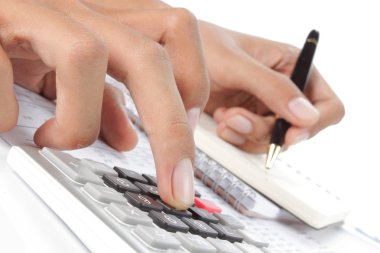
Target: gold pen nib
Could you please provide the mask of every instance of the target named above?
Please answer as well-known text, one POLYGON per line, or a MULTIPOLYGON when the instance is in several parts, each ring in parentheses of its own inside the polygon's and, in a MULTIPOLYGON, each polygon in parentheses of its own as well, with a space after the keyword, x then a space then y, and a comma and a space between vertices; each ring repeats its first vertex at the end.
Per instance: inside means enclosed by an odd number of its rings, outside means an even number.
POLYGON ((269 146, 266 162, 265 166, 268 170, 272 168, 281 150, 281 146, 271 143, 269 146))

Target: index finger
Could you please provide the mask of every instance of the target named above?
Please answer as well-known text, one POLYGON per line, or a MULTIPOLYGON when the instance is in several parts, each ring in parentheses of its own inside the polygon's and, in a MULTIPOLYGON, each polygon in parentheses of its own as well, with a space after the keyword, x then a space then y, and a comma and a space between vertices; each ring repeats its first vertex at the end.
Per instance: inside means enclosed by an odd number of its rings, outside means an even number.
POLYGON ((325 80, 319 73, 316 68, 313 68, 309 82, 305 94, 310 100, 316 108, 320 113, 320 117, 318 121, 312 126, 305 128, 291 127, 287 132, 285 140, 285 145, 288 146, 293 145, 300 141, 307 139, 315 135, 320 131, 329 126, 338 123, 342 119, 345 113, 344 105, 325 80))
POLYGON ((158 188, 161 198, 170 205, 179 209, 186 209, 193 203, 194 195, 194 179, 193 164, 195 147, 191 128, 187 119, 186 112, 176 85, 171 64, 165 50, 160 45, 137 32, 119 23, 88 10, 84 9, 74 15, 80 22, 91 28, 103 38, 109 49, 109 73, 117 79, 127 85, 135 103, 151 145, 156 167, 158 183, 158 188))
POLYGON ((240 89, 255 97, 261 101, 273 112, 278 116, 285 119, 294 125, 301 127, 308 127, 314 125, 319 119, 319 113, 316 109, 306 98, 288 77, 271 69, 254 59, 249 55, 242 51, 232 53, 229 70, 234 73, 226 87, 231 89, 240 89))

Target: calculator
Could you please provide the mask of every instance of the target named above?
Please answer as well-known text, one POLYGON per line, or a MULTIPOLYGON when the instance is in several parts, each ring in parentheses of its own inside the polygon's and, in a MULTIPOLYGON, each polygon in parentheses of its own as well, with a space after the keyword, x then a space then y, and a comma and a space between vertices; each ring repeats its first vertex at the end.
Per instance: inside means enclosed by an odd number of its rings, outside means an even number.
POLYGON ((116 166, 112 166, 89 159, 79 159, 67 153, 47 148, 40 149, 28 146, 22 147, 12 147, 7 160, 19 174, 47 203, 65 222, 92 252, 104 252, 112 250, 119 252, 192 252, 196 253, 207 252, 271 252, 269 248, 270 243, 259 235, 245 229, 246 225, 237 218, 222 212, 222 208, 211 200, 202 198, 202 193, 195 191, 195 204, 187 210, 177 210, 164 203, 160 198, 157 188, 156 176, 147 174, 141 174, 133 170, 116 166))

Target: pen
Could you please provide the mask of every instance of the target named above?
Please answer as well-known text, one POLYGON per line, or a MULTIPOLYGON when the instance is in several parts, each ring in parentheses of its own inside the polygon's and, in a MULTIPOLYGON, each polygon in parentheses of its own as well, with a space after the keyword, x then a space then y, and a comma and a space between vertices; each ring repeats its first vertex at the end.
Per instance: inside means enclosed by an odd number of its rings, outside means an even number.
MULTIPOLYGON (((309 74, 312 64, 313 57, 316 49, 319 37, 319 32, 313 29, 309 34, 298 58, 293 72, 291 76, 291 79, 302 92, 307 84, 309 74)), ((268 170, 272 168, 282 148, 284 141, 286 133, 290 126, 290 123, 283 119, 279 118, 275 122, 268 150, 268 152, 265 166, 268 170)))

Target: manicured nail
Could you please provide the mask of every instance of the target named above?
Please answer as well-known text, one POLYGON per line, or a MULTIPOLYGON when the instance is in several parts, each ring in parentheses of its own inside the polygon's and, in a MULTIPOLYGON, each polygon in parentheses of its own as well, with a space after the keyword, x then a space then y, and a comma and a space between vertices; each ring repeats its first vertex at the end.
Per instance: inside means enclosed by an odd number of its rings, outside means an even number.
POLYGON ((297 97, 289 102, 288 106, 290 111, 299 119, 303 121, 316 121, 319 117, 319 112, 309 101, 302 97, 297 97))
POLYGON ((198 108, 194 107, 187 111, 187 115, 189 123, 193 131, 194 131, 195 128, 199 120, 200 116, 200 112, 201 112, 200 108, 198 108))
POLYGON ((225 129, 221 134, 221 137, 225 140, 233 144, 237 145, 241 145, 245 143, 245 138, 241 136, 233 131, 229 129, 225 129))
POLYGON ((252 132, 253 128, 251 121, 246 118, 246 117, 239 115, 235 115, 226 121, 226 124, 230 127, 236 131, 240 133, 247 134, 252 132))
POLYGON ((191 161, 190 159, 182 159, 177 165, 174 169, 172 177, 172 182, 174 199, 181 205, 183 205, 183 208, 188 208, 193 204, 194 200, 194 172, 191 161))
POLYGON ((295 144, 303 141, 309 139, 310 135, 308 131, 303 131, 299 133, 295 138, 292 143, 293 146, 295 144))

